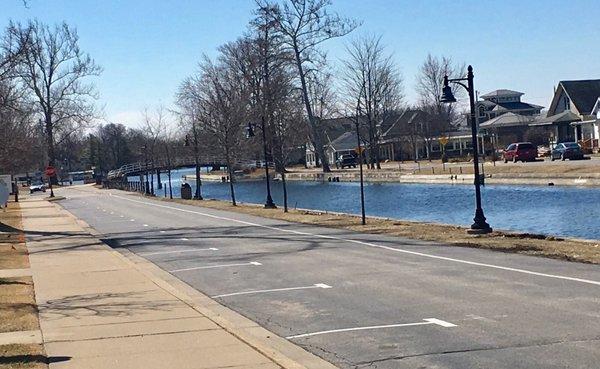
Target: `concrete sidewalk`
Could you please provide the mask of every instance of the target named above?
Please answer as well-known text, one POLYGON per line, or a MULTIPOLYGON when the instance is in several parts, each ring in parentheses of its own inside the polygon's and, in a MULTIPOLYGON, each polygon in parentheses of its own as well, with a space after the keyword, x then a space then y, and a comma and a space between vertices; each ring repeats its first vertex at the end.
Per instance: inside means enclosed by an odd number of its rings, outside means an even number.
POLYGON ((174 368, 333 368, 333 366, 287 341, 270 333, 242 316, 218 304, 157 267, 134 255, 124 256, 102 243, 86 225, 58 206, 33 196, 22 201, 23 221, 39 312, 42 335, 51 368, 125 368, 129 369, 174 368))

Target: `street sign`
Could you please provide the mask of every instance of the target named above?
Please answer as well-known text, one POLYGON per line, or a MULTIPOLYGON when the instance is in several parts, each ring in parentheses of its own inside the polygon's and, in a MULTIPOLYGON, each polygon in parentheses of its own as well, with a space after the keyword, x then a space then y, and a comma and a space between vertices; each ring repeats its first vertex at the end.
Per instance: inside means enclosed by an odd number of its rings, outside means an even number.
POLYGON ((449 142, 449 138, 446 136, 441 136, 439 139, 439 143, 443 146, 444 146, 449 142))
POLYGON ((56 173, 56 169, 54 167, 50 166, 48 166, 45 171, 45 175, 49 177, 53 177, 56 173))

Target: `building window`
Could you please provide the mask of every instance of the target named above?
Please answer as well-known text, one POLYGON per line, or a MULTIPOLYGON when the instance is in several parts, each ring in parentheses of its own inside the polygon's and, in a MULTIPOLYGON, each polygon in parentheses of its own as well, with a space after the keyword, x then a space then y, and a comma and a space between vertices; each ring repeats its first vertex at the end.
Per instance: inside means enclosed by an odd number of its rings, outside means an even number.
POLYGON ((480 106, 479 109, 479 116, 481 117, 485 117, 485 108, 484 106, 480 106))

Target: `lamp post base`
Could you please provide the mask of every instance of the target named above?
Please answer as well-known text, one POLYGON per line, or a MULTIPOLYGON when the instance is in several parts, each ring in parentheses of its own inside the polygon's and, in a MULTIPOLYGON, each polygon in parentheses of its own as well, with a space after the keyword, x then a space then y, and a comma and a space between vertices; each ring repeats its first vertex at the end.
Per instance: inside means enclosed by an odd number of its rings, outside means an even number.
POLYGON ((277 209, 277 207, 270 196, 268 196, 266 202, 264 206, 265 209, 277 209))
POLYGON ((485 234, 490 233, 493 231, 487 222, 482 209, 477 209, 475 214, 474 221, 467 233, 472 234, 485 234))

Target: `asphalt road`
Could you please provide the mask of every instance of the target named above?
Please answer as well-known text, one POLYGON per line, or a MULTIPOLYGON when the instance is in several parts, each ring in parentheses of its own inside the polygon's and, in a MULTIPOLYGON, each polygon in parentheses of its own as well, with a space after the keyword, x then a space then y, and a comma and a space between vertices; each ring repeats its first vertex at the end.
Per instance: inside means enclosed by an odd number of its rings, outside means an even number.
POLYGON ((126 248, 147 259, 225 305, 342 368, 600 368, 600 267, 540 258, 465 248, 447 247, 411 240, 303 225, 198 207, 156 201, 121 192, 79 187, 57 191, 68 198, 59 203, 105 236, 105 241, 115 248, 126 248))

